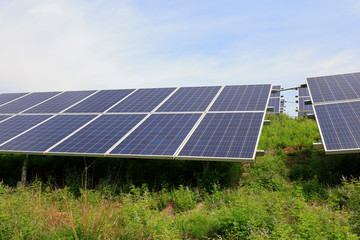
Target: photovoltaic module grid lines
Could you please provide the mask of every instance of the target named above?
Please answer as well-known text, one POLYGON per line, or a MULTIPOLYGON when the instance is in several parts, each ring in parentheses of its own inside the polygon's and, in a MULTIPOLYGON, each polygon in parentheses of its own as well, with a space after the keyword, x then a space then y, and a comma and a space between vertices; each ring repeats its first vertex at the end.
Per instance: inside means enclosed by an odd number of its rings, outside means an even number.
POLYGON ((348 74, 338 75, 318 77, 308 78, 307 81, 312 97, 312 102, 315 103, 334 101, 354 99, 360 99, 360 73, 352 73, 348 74))
POLYGON ((307 86, 302 88, 298 88, 298 116, 305 116, 311 113, 313 113, 313 107, 311 104, 305 105, 305 101, 311 100, 307 86))
POLYGON ((5 144, 0 146, 0 150, 22 151, 27 152, 43 152, 86 123, 96 116, 93 115, 59 115, 51 119, 36 127, 24 134, 5 144))
POLYGON ((27 109, 28 108, 33 106, 43 101, 60 93, 61 92, 38 92, 36 93, 32 93, 28 95, 9 103, 4 105, 0 107, 0 113, 19 113, 27 109))
POLYGON ((205 111, 208 106, 220 89, 220 86, 216 86, 212 87, 185 87, 178 89, 175 94, 170 97, 156 112, 186 112, 205 111))
MULTIPOLYGON (((270 98, 280 98, 281 96, 280 92, 275 92, 277 93, 271 93, 270 98)), ((272 88, 272 90, 279 90, 281 89, 281 85, 273 85, 272 88)))
POLYGON ((308 88, 306 87, 302 87, 304 88, 298 88, 298 96, 301 97, 307 97, 311 96, 309 94, 308 88))
POLYGON ((267 112, 270 113, 279 113, 280 111, 280 98, 270 98, 269 101, 268 106, 271 107, 269 106, 273 107, 273 111, 267 112))
POLYGON ((16 99, 29 93, 2 93, 4 94, 0 94, 0 105, 2 105, 6 103, 16 99))
POLYGON ((58 113, 69 107, 74 104, 86 97, 95 92, 96 91, 70 91, 68 92, 64 92, 61 94, 51 99, 24 112, 25 113, 58 113))
MULTIPOLYGON (((117 157, 121 156, 153 158, 158 156, 174 159, 176 154, 191 135, 193 130, 204 116, 216 114, 226 111, 243 111, 248 112, 257 111, 263 118, 270 93, 271 84, 251 85, 170 88, 132 89, 92 91, 49 92, 41 93, 32 93, 21 97, 0 107, 0 152, 11 152, 74 155, 100 155, 117 157), (12 116, 3 109, 4 113, 1 112, 1 107, 10 106, 10 113, 20 115, 12 116), (213 108, 206 112, 213 102, 213 108)), ((245 157, 248 150, 247 146, 242 146, 238 155, 245 157)), ((218 149, 222 149, 229 142, 223 141, 219 143, 218 149)), ((242 137, 240 132, 238 136, 240 143, 244 138, 251 139, 247 135, 242 137)), ((252 159, 255 155, 256 147, 252 148, 252 159)), ((255 122, 249 123, 241 122, 245 126, 250 126, 255 122)), ((258 134, 262 125, 260 120, 257 132, 258 134)), ((201 139, 210 143, 214 139, 201 139)), ((195 156, 207 159, 212 157, 204 156, 195 156)), ((259 133, 255 138, 255 146, 258 140, 259 133)), ((213 158, 220 158, 221 152, 213 158)), ((213 129, 202 130, 209 132, 213 129)), ((254 121, 250 117, 247 121, 254 121)), ((228 157, 221 156, 222 160, 228 157)), ((235 157, 231 159, 242 160, 235 157)))
POLYGON ((122 90, 102 90, 98 92, 86 99, 77 104, 69 109, 64 112, 66 113, 101 113, 105 111, 135 90, 133 89, 124 89, 122 90))
MULTIPOLYGON (((280 96, 281 98, 280 92, 273 93, 273 91, 270 95, 268 106, 269 107, 273 107, 273 110, 271 111, 267 111, 267 113, 279 113, 284 109, 280 109, 280 100, 281 102, 280 96)), ((281 89, 281 85, 273 85, 272 88, 272 90, 279 90, 281 89)))
POLYGON ((219 158, 233 158, 250 159, 254 158, 257 142, 261 128, 264 113, 260 113, 255 113, 208 113, 197 128, 178 156, 218 157, 219 158))
POLYGON ((45 120, 52 116, 50 115, 18 115, 0 123, 0 145, 21 133, 27 130, 45 120))
POLYGON ((0 115, 0 122, 12 116, 13 115, 0 115))
POLYGON ((316 111, 316 115, 321 129, 323 139, 326 144, 326 150, 337 150, 356 149, 360 148, 360 101, 355 101, 353 102, 340 103, 332 104, 318 105, 314 106, 316 111))
POLYGON ((307 105, 305 105, 305 101, 311 100, 310 99, 310 97, 299 97, 299 101, 298 99, 299 105, 299 112, 313 112, 313 108, 311 104, 307 105))
POLYGON ((135 92, 130 96, 109 110, 109 112, 149 112, 153 111, 156 106, 157 106, 176 89, 174 88, 153 88, 151 89, 140 89, 135 92))
POLYGON ((262 85, 248 85, 230 86, 226 86, 223 90, 210 109, 210 111, 265 111, 266 106, 269 96, 271 85, 269 84, 262 85))
POLYGON ((172 156, 186 137, 201 115, 202 114, 153 114, 122 142, 109 154, 122 155, 120 154, 137 155, 149 155, 158 156, 163 155, 168 156, 172 156))
POLYGON ((103 115, 98 118, 63 142, 51 150, 49 152, 83 153, 105 154, 111 147, 127 133, 138 123, 147 115, 143 114, 133 114, 129 115, 125 114, 123 115, 103 115))

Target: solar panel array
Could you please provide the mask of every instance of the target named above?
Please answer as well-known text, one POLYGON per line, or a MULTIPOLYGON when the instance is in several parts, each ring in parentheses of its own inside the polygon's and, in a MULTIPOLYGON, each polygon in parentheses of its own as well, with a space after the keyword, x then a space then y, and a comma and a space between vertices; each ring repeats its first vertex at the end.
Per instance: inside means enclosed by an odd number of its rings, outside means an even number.
POLYGON ((271 85, 267 84, 251 85, 166 88, 131 89, 88 91, 49 92, 0 94, 0 152, 15 153, 59 155, 94 156, 138 158, 195 159, 203 160, 251 161, 255 158, 256 150, 270 93, 271 85))
MULTIPOLYGON (((268 105, 268 107, 273 107, 273 110, 271 111, 266 112, 268 113, 279 113, 283 112, 284 108, 284 105, 280 105, 282 104, 281 101, 282 101, 280 91, 276 92, 273 92, 271 93, 268 105)), ((281 89, 281 85, 273 85, 272 88, 272 90, 279 90, 281 89)))
POLYGON ((305 116, 309 114, 313 114, 313 108, 311 104, 306 105, 305 102, 311 100, 308 89, 307 87, 301 87, 303 88, 298 88, 298 116, 305 116))
POLYGON ((313 104, 314 111, 326 153, 330 154, 335 153, 343 153, 360 152, 360 73, 352 73, 350 74, 346 74, 330 76, 316 77, 308 78, 307 82, 311 99, 313 104))

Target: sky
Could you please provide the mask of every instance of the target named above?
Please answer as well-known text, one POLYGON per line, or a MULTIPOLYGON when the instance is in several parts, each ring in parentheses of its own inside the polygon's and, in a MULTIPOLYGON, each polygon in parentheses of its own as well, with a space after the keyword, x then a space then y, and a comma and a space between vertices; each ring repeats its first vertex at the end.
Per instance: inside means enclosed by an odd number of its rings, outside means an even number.
MULTIPOLYGON (((83 0, 0 0, 0 92, 56 91, 63 90, 112 89, 153 87, 225 85, 263 83, 280 84, 285 88, 295 87, 305 82, 307 77, 327 75, 360 71, 360 1, 354 0, 333 1, 329 0, 310 1, 260 0, 251 1, 231 0, 218 1, 206 0, 191 1, 139 0, 127 1, 83 0)), ((287 101, 287 112, 291 115, 295 115, 295 99, 296 91, 287 91, 283 93, 287 101)))

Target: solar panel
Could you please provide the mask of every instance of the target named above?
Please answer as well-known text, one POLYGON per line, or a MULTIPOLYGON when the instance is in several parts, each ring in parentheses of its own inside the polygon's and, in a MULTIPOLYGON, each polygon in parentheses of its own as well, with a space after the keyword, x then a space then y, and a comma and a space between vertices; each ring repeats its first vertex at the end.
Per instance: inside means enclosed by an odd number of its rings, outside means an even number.
POLYGON ((219 91, 221 87, 219 86, 215 86, 213 87, 184 87, 179 89, 156 111, 159 112, 176 112, 205 111, 206 109, 219 91))
MULTIPOLYGON (((277 93, 271 93, 270 98, 275 98, 273 97, 280 98, 281 95, 280 92, 275 92, 277 93)), ((272 90, 280 90, 281 89, 281 85, 273 85, 272 88, 272 90)))
POLYGON ((244 113, 208 113, 201 122, 182 149, 179 154, 179 157, 185 157, 212 158, 229 159, 227 158, 240 159, 252 159, 255 157, 255 153, 264 115, 263 112, 248 112, 244 113))
POLYGON ((31 107, 52 97, 60 93, 61 92, 35 92, 37 93, 32 93, 28 95, 9 103, 4 105, 0 107, 0 113, 18 113, 23 111, 30 107, 31 107))
POLYGON ((312 102, 315 103, 336 101, 345 100, 356 99, 360 99, 360 73, 351 73, 349 74, 345 74, 328 76, 307 78, 307 84, 310 90, 312 97, 312 102))
POLYGON ((308 88, 306 87, 302 87, 304 88, 298 88, 298 96, 301 97, 306 97, 310 96, 309 93, 308 88))
POLYGON ((271 107, 269 106, 273 107, 273 111, 267 112, 270 113, 279 113, 280 111, 280 98, 270 98, 269 100, 268 107, 271 107))
POLYGON ((7 143, 0 146, 0 151, 23 152, 43 152, 83 125, 96 116, 93 115, 59 115, 45 122, 22 135, 7 143))
POLYGON ((265 111, 270 92, 271 84, 265 84, 263 85, 248 85, 230 86, 226 86, 220 94, 210 109, 210 111, 265 111))
POLYGON ((0 115, 0 122, 1 122, 8 118, 12 116, 13 115, 0 115))
POLYGON ((254 159, 257 144, 270 94, 271 84, 251 85, 167 88, 133 89, 92 91, 78 91, 47 93, 32 93, 0 106, 0 152, 15 153, 34 153, 62 155, 71 155, 148 158, 224 160, 229 161, 249 160, 254 159), (207 141, 210 147, 206 146, 210 153, 199 153, 202 143, 207 141), (220 144, 214 150, 214 144, 220 144))
POLYGON ((18 98, 27 94, 29 93, 3 93, 1 94, 0 95, 0 105, 2 105, 6 103, 14 100, 18 98))
POLYGON ((285 100, 283 99, 281 99, 280 104, 280 111, 284 111, 285 107, 285 100))
POLYGON ((115 148, 111 151, 110 155, 130 155, 159 156, 163 155, 168 156, 172 156, 193 127, 201 115, 202 114, 153 114, 140 125, 140 126, 115 148))
POLYGON ((355 101, 353 102, 337 103, 333 104, 317 105, 314 106, 319 127, 322 134, 323 140, 325 144, 325 151, 344 151, 348 150, 353 151, 360 151, 360 101, 355 101))
POLYGON ((313 112, 313 108, 311 104, 307 105, 305 105, 305 101, 309 101, 310 99, 310 97, 300 97, 298 101, 299 101, 299 112, 313 112))
POLYGON ((119 140, 127 133, 138 123, 147 115, 144 114, 126 114, 122 115, 103 115, 79 131, 63 142, 58 145, 54 148, 50 150, 50 152, 65 153, 75 153, 79 154, 83 153, 104 154, 119 140))
MULTIPOLYGON (((280 92, 275 92, 277 93, 271 93, 270 96, 268 104, 268 107, 273 107, 273 110, 271 111, 267 111, 267 113, 279 113, 283 110, 280 107, 280 96, 281 98, 280 92)), ((279 90, 281 89, 281 85, 273 85, 272 88, 272 90, 279 90)))
POLYGON ((305 105, 305 101, 307 101, 311 100, 307 86, 302 88, 298 88, 298 117, 303 116, 314 113, 313 112, 313 108, 311 104, 305 105))
POLYGON ((149 89, 140 89, 135 92, 130 96, 109 110, 109 112, 149 112, 153 111, 155 107, 156 107, 167 97, 176 89, 174 88, 151 88, 149 89))
POLYGON ((0 123, 0 144, 2 144, 6 141, 14 137, 23 132, 45 120, 50 117, 52 116, 50 115, 18 115, 16 116, 11 118, 7 120, 0 123))
POLYGON ((83 101, 82 101, 69 109, 64 112, 66 113, 101 113, 103 112, 121 100, 134 91, 134 89, 124 89, 122 90, 102 90, 91 96, 83 101))
POLYGON ((60 112, 68 107, 69 107, 84 98, 95 92, 96 91, 68 91, 70 92, 65 92, 51 99, 24 112, 25 113, 56 113, 60 112))

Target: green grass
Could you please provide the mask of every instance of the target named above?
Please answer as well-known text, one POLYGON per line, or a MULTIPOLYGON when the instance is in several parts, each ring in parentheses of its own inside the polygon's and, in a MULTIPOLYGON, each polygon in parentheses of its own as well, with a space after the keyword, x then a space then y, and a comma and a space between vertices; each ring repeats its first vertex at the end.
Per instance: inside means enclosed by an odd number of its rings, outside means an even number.
POLYGON ((3 170, 21 166, 22 156, 2 155, 0 159, 0 179, 7 180, 0 184, 0 239, 360 239, 360 206, 359 155, 326 156, 322 151, 312 151, 312 143, 321 141, 315 122, 304 118, 293 119, 285 115, 270 115, 271 125, 264 127, 258 149, 266 150, 266 156, 257 158, 249 167, 238 163, 210 163, 206 169, 202 162, 185 162, 129 160, 122 161, 116 160, 92 159, 31 157, 29 167, 31 184, 25 188, 16 185, 16 176, 21 174, 15 171, 11 172, 3 170), (84 160, 89 168, 84 172, 84 160))

